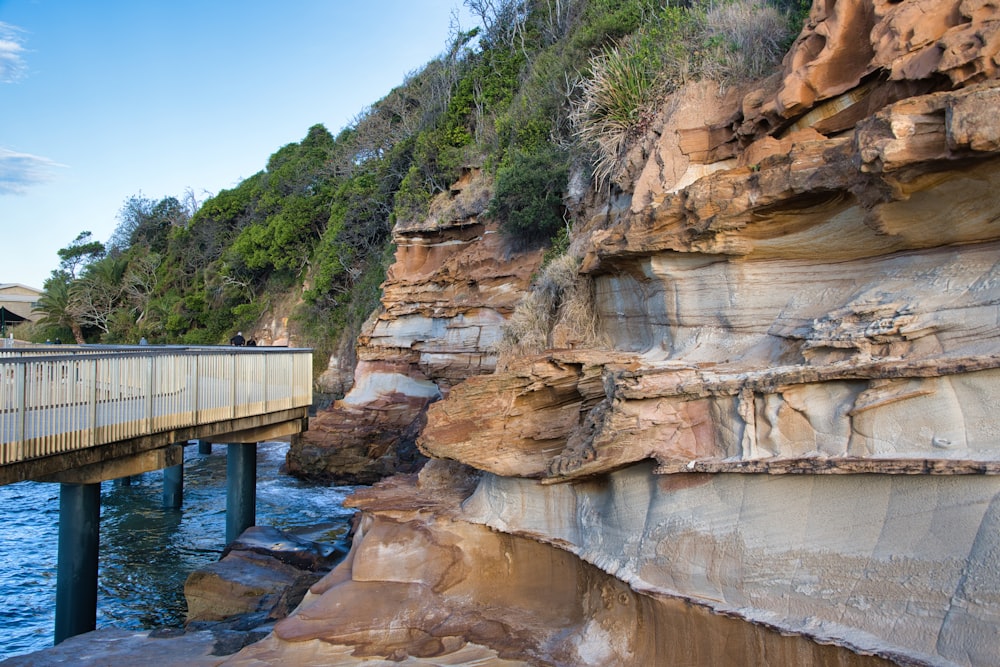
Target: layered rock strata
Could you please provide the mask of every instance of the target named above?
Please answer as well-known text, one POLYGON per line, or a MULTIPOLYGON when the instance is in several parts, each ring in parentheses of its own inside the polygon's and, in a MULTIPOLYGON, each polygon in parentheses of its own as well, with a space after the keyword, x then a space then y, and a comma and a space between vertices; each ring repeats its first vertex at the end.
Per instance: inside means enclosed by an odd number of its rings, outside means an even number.
POLYGON ((422 426, 427 405, 448 395, 452 386, 469 377, 494 371, 496 361, 495 347, 505 321, 526 289, 541 260, 541 252, 509 253, 496 225, 479 219, 488 199, 487 181, 471 169, 450 190, 435 201, 427 219, 398 223, 394 231, 396 255, 383 286, 382 309, 371 317, 358 341, 354 384, 345 397, 310 421, 310 430, 292 443, 288 456, 289 471, 302 477, 339 484, 369 484, 393 473, 417 470, 424 460, 413 444, 422 426))

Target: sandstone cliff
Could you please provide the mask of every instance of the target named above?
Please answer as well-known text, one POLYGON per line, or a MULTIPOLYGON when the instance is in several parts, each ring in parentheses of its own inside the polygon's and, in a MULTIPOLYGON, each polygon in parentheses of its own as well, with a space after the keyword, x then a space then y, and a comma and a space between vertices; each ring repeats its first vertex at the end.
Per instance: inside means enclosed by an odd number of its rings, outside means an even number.
POLYGON ((489 350, 540 258, 500 259, 495 235, 465 183, 441 206, 454 213, 397 228, 398 257, 385 285, 385 306, 362 337, 354 389, 330 413, 315 420, 293 463, 338 479, 320 451, 329 432, 380 474, 410 440, 431 460, 418 476, 392 478, 353 500, 362 511, 353 552, 265 642, 246 649, 226 664, 343 662, 346 651, 398 660, 440 659, 473 664, 876 664, 993 665, 1000 654, 1000 261, 1000 81, 1000 6, 985 0, 815 0, 810 19, 777 75, 743 91, 693 83, 668 102, 647 140, 632 153, 632 179, 611 201, 592 194, 573 233, 572 250, 581 260, 577 279, 592 295, 602 348, 567 346, 497 365, 489 350))
POLYGON ((541 252, 507 254, 495 224, 479 219, 488 200, 488 184, 471 169, 446 195, 438 199, 428 220, 399 222, 394 230, 395 262, 390 268, 383 287, 382 309, 369 319, 358 342, 354 383, 347 395, 310 422, 310 430, 294 442, 288 456, 290 471, 304 477, 342 484, 369 484, 396 471, 417 470, 424 460, 415 449, 415 439, 423 425, 426 408, 432 402, 447 396, 453 385, 469 377, 493 371, 496 363, 495 344, 499 340, 503 323, 529 285, 532 274, 541 261, 541 252))

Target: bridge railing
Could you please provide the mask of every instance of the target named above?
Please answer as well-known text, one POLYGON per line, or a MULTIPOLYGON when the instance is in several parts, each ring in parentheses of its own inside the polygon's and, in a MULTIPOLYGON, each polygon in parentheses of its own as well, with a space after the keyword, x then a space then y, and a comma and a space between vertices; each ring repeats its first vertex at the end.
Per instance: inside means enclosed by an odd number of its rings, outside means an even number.
POLYGON ((69 452, 139 436, 310 405, 312 400, 312 355, 309 349, 259 347, 255 348, 206 347, 202 348, 148 346, 121 348, 94 346, 46 346, 0 350, 0 465, 69 452))

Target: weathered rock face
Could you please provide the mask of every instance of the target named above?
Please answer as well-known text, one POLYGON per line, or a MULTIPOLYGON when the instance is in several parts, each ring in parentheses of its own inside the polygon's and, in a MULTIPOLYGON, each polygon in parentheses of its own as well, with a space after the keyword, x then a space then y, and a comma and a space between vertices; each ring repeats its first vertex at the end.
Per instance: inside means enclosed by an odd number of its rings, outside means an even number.
POLYGON ((375 655, 416 664, 419 659, 449 664, 667 665, 674 664, 734 665, 779 664, 881 665, 889 662, 814 643, 800 636, 784 636, 762 625, 747 624, 671 598, 640 593, 562 549, 553 548, 535 540, 496 532, 454 517, 458 499, 453 483, 443 488, 425 478, 463 479, 453 471, 428 471, 421 482, 398 477, 354 498, 355 503, 376 513, 365 513, 350 557, 317 586, 295 615, 278 623, 272 636, 224 664, 352 664, 343 659, 349 649, 355 658, 375 655))
POLYGON ((413 472, 425 461, 413 445, 423 423, 427 405, 447 395, 453 385, 475 375, 492 372, 496 364, 495 348, 505 320, 527 288, 541 258, 541 252, 509 254, 494 224, 478 220, 489 197, 477 169, 471 171, 435 202, 427 220, 399 223, 393 232, 397 255, 384 283, 383 308, 367 324, 358 342, 354 385, 345 397, 310 421, 310 430, 294 441, 288 455, 289 471, 299 476, 343 484, 369 484, 395 472, 413 472))
POLYGON ((1000 478, 992 476, 798 475, 679 474, 658 476, 652 466, 640 464, 585 483, 541 487, 535 482, 488 475, 465 507, 467 518, 482 521, 502 532, 545 536, 639 590, 695 601, 716 611, 911 664, 991 664, 996 660, 998 612, 996 561, 1000 540, 1000 478))
MULTIPOLYGON (((328 643, 366 655, 409 657, 493 651, 494 658, 544 664, 871 664, 994 665, 1000 650, 1000 320, 1000 59, 1000 6, 988 0, 816 0, 807 26, 784 61, 783 71, 757 86, 720 95, 708 84, 695 85, 667 104, 653 136, 633 153, 636 180, 612 201, 595 202, 575 229, 571 248, 582 257, 579 280, 591 282, 604 349, 556 349, 453 384, 435 365, 440 348, 417 343, 404 324, 452 316, 464 293, 439 286, 436 272, 453 276, 446 261, 424 269, 430 248, 402 252, 386 290, 414 301, 372 329, 365 350, 400 350, 394 360, 423 372, 427 423, 416 443, 432 459, 417 481, 396 479, 358 497, 364 529, 353 554, 266 642, 246 651, 257 661, 284 655, 321 655, 328 643), (687 654, 669 638, 682 627, 687 654), (788 649, 767 633, 790 633, 788 649)), ((407 230, 407 239, 431 238, 427 225, 407 230)))

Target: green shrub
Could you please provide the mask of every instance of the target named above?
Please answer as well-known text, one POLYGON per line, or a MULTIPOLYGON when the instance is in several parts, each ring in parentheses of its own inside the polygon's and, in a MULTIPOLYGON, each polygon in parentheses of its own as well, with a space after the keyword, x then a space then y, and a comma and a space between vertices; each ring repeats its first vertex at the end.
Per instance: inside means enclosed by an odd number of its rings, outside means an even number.
POLYGON ((587 2, 580 26, 571 39, 571 43, 575 50, 584 54, 602 48, 610 42, 619 41, 639 28, 644 18, 653 11, 654 3, 649 0, 593 0, 587 2))
POLYGON ((780 9, 787 14, 790 33, 789 38, 785 46, 785 50, 789 46, 794 39, 801 31, 809 16, 813 4, 812 0, 777 0, 777 4, 780 9))
POLYGON ((564 208, 562 198, 568 179, 568 162, 566 153, 553 146, 545 146, 536 153, 515 152, 507 164, 500 167, 497 174, 494 195, 488 210, 490 215, 500 220, 502 232, 518 247, 534 247, 545 243, 564 226, 564 208))
POLYGON ((563 225, 550 240, 550 246, 545 252, 543 256, 541 268, 543 271, 550 264, 557 259, 567 254, 570 243, 570 230, 568 225, 563 225))
POLYGON ((360 271, 351 282, 342 282, 338 288, 323 295, 313 292, 297 308, 291 319, 316 351, 314 358, 314 371, 318 374, 325 369, 329 356, 346 336, 352 339, 357 337, 365 320, 379 305, 381 294, 381 284, 385 279, 387 269, 393 260, 395 247, 386 236, 380 249, 371 253, 365 263, 359 266, 360 271))
POLYGON ((394 211, 397 219, 410 221, 422 219, 428 214, 432 197, 431 187, 426 181, 420 168, 416 165, 411 165, 394 197, 394 211))
POLYGON ((267 308, 267 299, 261 298, 251 302, 235 305, 231 310, 233 317, 233 327, 240 329, 249 329, 263 313, 267 308))

